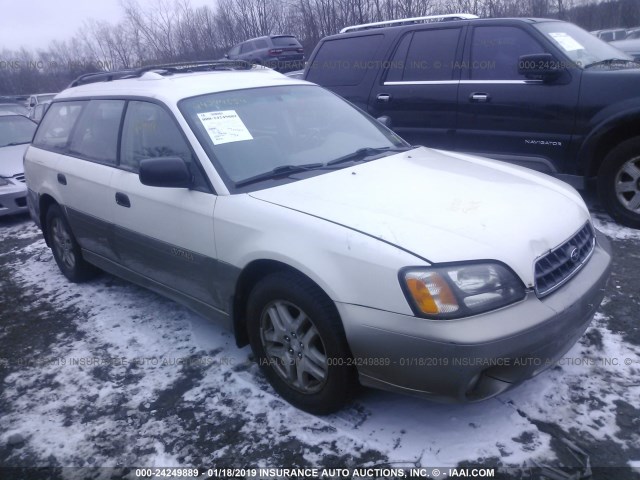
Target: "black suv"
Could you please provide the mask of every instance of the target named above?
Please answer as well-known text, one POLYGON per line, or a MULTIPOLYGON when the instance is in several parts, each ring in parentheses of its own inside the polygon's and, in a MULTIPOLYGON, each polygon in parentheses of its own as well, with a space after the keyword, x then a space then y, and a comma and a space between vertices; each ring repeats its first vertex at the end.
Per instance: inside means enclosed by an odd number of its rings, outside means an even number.
POLYGON ((296 37, 289 35, 271 35, 251 39, 236 45, 230 49, 225 58, 233 60, 242 60, 276 69, 282 72, 300 69, 304 67, 304 49, 296 37))
POLYGON ((596 184, 604 206, 615 219, 625 225, 640 228, 640 63, 573 24, 555 20, 515 18, 481 19, 466 15, 450 15, 347 27, 339 34, 322 39, 312 54, 305 71, 305 79, 327 87, 376 117, 384 117, 387 124, 408 141, 437 148, 473 153, 526 166, 558 177, 583 189, 591 179, 596 184))

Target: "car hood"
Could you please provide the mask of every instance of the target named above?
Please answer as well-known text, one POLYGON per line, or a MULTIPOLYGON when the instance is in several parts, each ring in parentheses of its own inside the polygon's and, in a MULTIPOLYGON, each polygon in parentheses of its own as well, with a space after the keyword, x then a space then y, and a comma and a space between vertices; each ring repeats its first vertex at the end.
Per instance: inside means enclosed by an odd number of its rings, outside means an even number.
POLYGON ((486 259, 502 261, 511 267, 530 288, 534 283, 534 263, 536 258, 562 243, 579 230, 590 217, 584 202, 573 188, 549 176, 493 160, 420 147, 416 149, 326 174, 252 193, 252 197, 324 219, 364 233, 397 246, 431 263, 486 259))
POLYGON ((23 156, 29 144, 20 144, 22 145, 9 146, 0 148, 0 177, 13 177, 14 175, 24 173, 23 156))

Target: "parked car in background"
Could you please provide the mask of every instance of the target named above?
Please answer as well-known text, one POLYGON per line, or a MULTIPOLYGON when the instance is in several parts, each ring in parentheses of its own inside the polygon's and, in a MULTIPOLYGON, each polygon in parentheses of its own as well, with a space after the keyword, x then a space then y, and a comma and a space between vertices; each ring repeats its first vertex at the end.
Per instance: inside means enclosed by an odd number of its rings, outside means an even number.
POLYGON ((604 41, 609 42, 618 40, 622 40, 626 38, 628 34, 627 30, 623 28, 614 28, 612 29, 608 29, 598 30, 590 32, 593 35, 604 41))
POLYGON ((595 184, 605 208, 619 223, 640 229, 640 65, 629 56, 571 23, 554 20, 519 18, 475 18, 456 14, 354 26, 321 40, 308 60, 304 79, 330 89, 376 117, 385 117, 395 132, 411 143, 476 154, 510 162, 556 176, 579 188, 595 184))
POLYGON ((281 72, 300 69, 304 67, 304 49, 296 37, 289 35, 271 35, 251 39, 241 43, 231 48, 225 57, 231 60, 243 60, 254 64, 263 65, 281 72))
POLYGON ((636 61, 640 62, 640 38, 635 38, 633 39, 629 39, 613 42, 611 42, 611 45, 617 48, 626 54, 632 56, 636 61))
POLYGON ((239 346, 250 344, 258 364, 275 390, 293 405, 316 414, 339 410, 359 382, 370 386, 453 402, 473 402, 493 397, 554 365, 585 331, 602 300, 611 265, 608 241, 593 228, 587 207, 573 187, 545 175, 484 158, 411 146, 387 128, 327 89, 248 64, 233 72, 227 62, 145 67, 140 71, 83 76, 55 98, 24 157, 31 216, 41 227, 61 271, 71 281, 87 280, 97 267, 161 293, 230 328, 239 346))
POLYGON ((640 39, 640 27, 634 27, 636 28, 629 29, 627 30, 627 34, 625 38, 626 39, 640 39))
POLYGON ((17 115, 28 116, 29 114, 29 109, 23 105, 18 103, 12 102, 5 102, 0 104, 0 114, 4 113, 17 115))
POLYGON ((35 122, 39 123, 43 117, 51 103, 51 100, 39 103, 34 107, 33 107, 29 113, 29 118, 35 122))
POLYGON ((51 102, 57 93, 43 93, 41 94, 34 94, 30 96, 28 101, 28 105, 30 109, 34 109, 38 105, 42 103, 51 102))
POLYGON ((36 128, 36 124, 24 116, 0 112, 0 216, 23 213, 27 213, 27 189, 24 176, 23 158, 25 151, 32 139, 36 128))

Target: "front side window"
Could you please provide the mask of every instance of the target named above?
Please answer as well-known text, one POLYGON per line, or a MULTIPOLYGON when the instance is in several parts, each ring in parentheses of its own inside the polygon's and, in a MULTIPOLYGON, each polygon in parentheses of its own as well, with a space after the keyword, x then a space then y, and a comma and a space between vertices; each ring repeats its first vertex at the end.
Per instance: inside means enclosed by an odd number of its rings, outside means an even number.
MULTIPOLYGON (((321 173, 331 170, 335 166, 327 164, 359 151, 388 154, 398 149, 407 148, 407 144, 393 133, 339 97, 319 87, 299 85, 257 88, 210 94, 187 99, 180 102, 179 106, 201 144, 229 188, 234 192, 246 184, 247 180, 265 173, 303 166, 321 173)), ((265 183, 251 183, 251 189, 264 188, 269 182, 265 183)))
POLYGON ((546 53, 539 43, 528 33, 516 27, 485 26, 487 27, 476 27, 473 33, 470 64, 470 78, 476 80, 523 80, 525 76, 518 74, 519 58, 523 55, 546 53))
POLYGON ((117 159, 118 134, 125 102, 121 100, 91 100, 79 120, 69 147, 69 153, 102 163, 115 164, 117 159))
POLYGON ((60 102, 52 104, 45 115, 36 133, 33 143, 34 146, 42 148, 61 151, 65 150, 69 142, 69 138, 78 119, 84 107, 88 102, 84 101, 82 102, 60 102))
POLYGON ((128 105, 123 126, 121 145, 120 166, 126 169, 138 173, 140 161, 147 158, 178 157, 186 162, 194 178, 194 187, 206 188, 206 182, 200 171, 189 147, 172 117, 165 109, 154 103, 139 101, 131 101, 128 105))

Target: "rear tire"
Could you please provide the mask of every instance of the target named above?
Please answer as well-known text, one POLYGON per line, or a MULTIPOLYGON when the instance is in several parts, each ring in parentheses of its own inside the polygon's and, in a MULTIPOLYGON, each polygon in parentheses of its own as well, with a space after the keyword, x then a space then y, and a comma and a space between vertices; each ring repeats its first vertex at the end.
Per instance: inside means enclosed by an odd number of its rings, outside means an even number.
POLYGON ((66 218, 61 209, 58 205, 52 205, 47 212, 46 218, 47 232, 54 258, 60 269, 66 278, 73 282, 78 283, 94 278, 99 272, 97 268, 87 262, 83 259, 80 247, 74 237, 66 218))
POLYGON ((252 349, 261 369, 275 390, 286 400, 299 409, 315 414, 327 414, 339 410, 349 398, 357 385, 357 381, 342 323, 335 305, 322 290, 304 276, 291 272, 277 272, 266 277, 259 282, 250 294, 247 311, 248 333, 252 349))
POLYGON ((606 211, 619 223, 628 227, 640 229, 640 137, 634 137, 616 146, 605 158, 599 171, 597 183, 599 197, 606 211))

